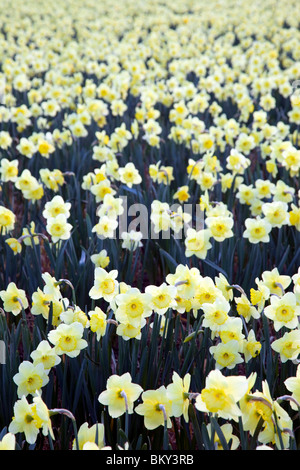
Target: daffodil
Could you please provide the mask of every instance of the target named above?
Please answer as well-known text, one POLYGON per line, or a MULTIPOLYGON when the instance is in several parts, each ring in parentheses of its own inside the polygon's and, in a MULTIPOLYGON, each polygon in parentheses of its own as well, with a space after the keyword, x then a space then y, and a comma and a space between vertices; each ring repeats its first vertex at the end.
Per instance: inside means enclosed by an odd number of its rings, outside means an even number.
POLYGON ((288 288, 292 281, 292 279, 290 276, 281 274, 279 273, 278 268, 274 268, 270 271, 265 271, 263 272, 261 277, 262 279, 261 284, 265 286, 269 289, 270 293, 271 294, 275 294, 279 296, 282 296, 286 289, 288 288))
POLYGON ((298 207, 294 204, 291 204, 291 209, 288 214, 289 218, 288 219, 288 224, 295 227, 297 231, 300 231, 300 207, 298 207))
POLYGON ((186 299, 191 299, 195 294, 198 282, 201 278, 199 270, 196 268, 189 268, 187 265, 179 264, 176 269, 174 274, 170 273, 166 276, 166 280, 167 284, 175 286, 177 290, 177 296, 186 299))
POLYGON ((58 192, 59 188, 59 187, 63 185, 65 181, 62 173, 59 169, 55 169, 51 171, 47 168, 43 168, 39 171, 41 180, 45 185, 48 188, 55 192, 58 192))
POLYGON ((15 255, 16 255, 22 251, 22 246, 18 239, 13 238, 9 238, 5 240, 5 241, 12 250, 14 254, 15 255))
POLYGON ((172 404, 172 415, 176 417, 183 415, 186 422, 190 421, 189 420, 188 409, 190 402, 189 395, 189 391, 191 379, 191 376, 188 372, 182 379, 178 373, 174 371, 172 377, 172 382, 167 387, 167 394, 172 404))
POLYGON ((255 281, 257 285, 257 289, 251 288, 250 291, 250 301, 251 305, 255 307, 258 311, 260 313, 261 313, 266 303, 270 296, 270 291, 268 287, 260 280, 256 277, 255 281))
POLYGON ((260 318, 260 314, 255 306, 253 306, 245 294, 243 294, 239 297, 235 297, 234 299, 236 303, 236 306, 238 314, 244 318, 246 322, 249 322, 251 318, 255 318, 256 319, 260 318))
POLYGON ((160 315, 162 315, 167 312, 168 309, 171 308, 175 309, 177 305, 175 298, 177 293, 177 290, 175 286, 167 285, 166 283, 162 283, 160 286, 148 285, 145 289, 145 293, 150 294, 151 296, 151 304, 153 311, 160 315))
POLYGON ((62 311, 60 315, 60 320, 66 324, 71 324, 75 322, 78 322, 82 324, 84 328, 88 328, 89 326, 89 320, 87 315, 79 306, 75 305, 71 307, 70 306, 62 311))
POLYGON ((100 308, 96 306, 94 310, 88 312, 89 318, 89 325, 92 332, 96 333, 97 339, 99 341, 101 337, 105 334, 107 326, 107 316, 100 308))
POLYGON ((229 156, 228 156, 226 160, 227 162, 226 168, 232 171, 233 173, 242 174, 244 173, 246 169, 250 164, 250 160, 246 157, 240 152, 236 149, 232 149, 229 156))
POLYGON ((225 323, 228 318, 228 314, 230 310, 230 304, 225 298, 217 297, 214 302, 210 303, 204 303, 200 306, 204 313, 203 322, 202 321, 203 326, 211 329, 211 331, 219 331, 220 327, 225 323))
POLYGON ((134 164, 130 162, 125 165, 125 167, 119 169, 120 179, 120 181, 126 185, 131 189, 133 185, 137 185, 141 183, 142 179, 138 171, 134 165, 134 164))
POLYGON ((272 202, 263 204, 262 207, 262 212, 264 215, 267 221, 274 227, 280 228, 288 223, 288 207, 287 203, 280 201, 274 201, 272 202))
POLYGON ((67 222, 67 217, 62 213, 54 217, 51 217, 47 219, 47 225, 46 227, 47 231, 51 236, 53 243, 56 243, 61 240, 67 240, 70 238, 71 234, 72 226, 71 224, 67 222))
POLYGON ((278 353, 279 353, 281 362, 284 363, 288 361, 288 360, 293 361, 297 360, 299 356, 300 352, 300 331, 298 328, 284 333, 283 336, 275 340, 271 344, 271 348, 278 353))
POLYGON ((84 328, 82 324, 78 322, 74 322, 69 325, 62 323, 58 325, 56 329, 51 330, 48 334, 48 338, 50 342, 54 345, 56 354, 60 355, 65 354, 71 358, 76 357, 80 354, 81 350, 87 347, 87 341, 83 337, 83 332, 84 328))
POLYGON ((193 308, 198 310, 205 304, 213 304, 218 298, 221 300, 226 300, 224 296, 222 291, 216 286, 212 278, 208 276, 199 276, 198 282, 193 296, 192 301, 193 308))
POLYGON ((213 356, 216 362, 215 369, 221 369, 223 368, 232 369, 238 364, 243 363, 243 359, 240 353, 240 346, 237 340, 233 339, 225 343, 219 342, 216 346, 212 346, 208 349, 213 356))
POLYGON ((171 214, 170 210, 169 205, 168 203, 161 202, 157 200, 154 200, 151 204, 151 212, 150 219, 153 225, 153 229, 155 233, 159 233, 161 231, 167 231, 170 229, 171 223, 171 214))
POLYGON ((115 299, 117 306, 115 313, 115 319, 121 323, 127 324, 129 323, 132 327, 137 328, 141 327, 144 323, 145 318, 149 317, 152 312, 151 300, 152 298, 150 294, 140 292, 139 288, 132 287, 122 294, 122 293, 116 295, 115 299))
POLYGON ((227 238, 231 238, 233 235, 232 227, 234 222, 232 217, 220 216, 216 216, 218 217, 206 217, 205 222, 206 226, 210 229, 211 235, 216 241, 221 242, 225 240, 227 238))
MULTIPOLYGON (((80 427, 78 430, 78 438, 79 450, 83 450, 87 443, 92 443, 96 445, 100 449, 104 447, 104 425, 101 423, 90 426, 86 421, 80 427)), ((72 445, 73 450, 77 449, 76 444, 75 438, 72 445)))
POLYGON ((0 441, 0 450, 11 450, 9 451, 15 450, 16 444, 16 439, 14 434, 10 433, 6 433, 2 438, 0 441))
POLYGON ((116 333, 119 337, 120 335, 124 341, 127 341, 133 338, 140 340, 141 338, 141 329, 145 326, 146 322, 147 321, 143 318, 142 317, 139 321, 135 321, 133 325, 130 319, 122 319, 122 322, 117 326, 116 333), (136 325, 138 326, 133 326, 136 325))
POLYGON ((47 340, 42 340, 38 345, 36 349, 31 352, 30 357, 32 358, 34 366, 40 363, 42 363, 46 372, 50 370, 53 366, 54 367, 61 362, 61 358, 57 355, 54 349, 47 340))
POLYGON ((270 301, 270 305, 264 308, 264 312, 267 317, 273 321, 275 331, 279 331, 283 327, 290 329, 298 328, 298 317, 300 314, 300 307, 297 303, 297 300, 295 294, 289 291, 280 298, 276 296, 271 296, 270 301))
POLYGON ((253 330, 250 330, 246 339, 243 344, 243 350, 242 350, 245 360, 246 363, 250 361, 251 359, 256 357, 260 354, 262 346, 261 342, 256 340, 255 334, 253 330))
POLYGON ((210 372, 207 377, 205 386, 196 398, 195 407, 200 411, 208 413, 216 413, 220 418, 229 419, 233 419, 234 421, 238 421, 238 419, 242 414, 240 409, 238 403, 244 396, 247 392, 248 386, 246 377, 242 376, 225 376, 217 369, 210 372))
POLYGON ((1 131, 0 132, 0 148, 4 150, 6 150, 11 146, 12 142, 12 138, 9 133, 9 132, 3 130, 1 131))
POLYGON ((189 200, 190 196, 189 191, 189 187, 186 185, 179 187, 177 191, 174 193, 173 198, 179 200, 179 202, 185 202, 189 200))
POLYGON ((43 363, 35 364, 28 361, 24 361, 19 365, 18 373, 13 376, 13 380, 17 386, 17 394, 20 399, 23 395, 26 396, 29 394, 33 395, 37 391, 38 391, 49 382, 48 371, 44 367, 43 363))
POLYGON ((53 434, 49 411, 47 407, 38 393, 33 399, 33 403, 30 404, 24 395, 21 399, 17 400, 14 406, 14 414, 8 429, 11 434, 24 433, 26 441, 30 444, 34 444, 36 442, 38 435, 41 429, 44 436, 50 435, 54 440, 54 434, 53 434))
POLYGON ((296 400, 296 403, 292 401, 290 401, 290 405, 294 410, 298 410, 298 405, 300 402, 300 367, 298 364, 295 376, 288 377, 284 382, 285 385, 288 391, 292 392, 292 398, 296 400))
POLYGON ((24 433, 26 441, 30 444, 35 444, 40 429, 39 424, 36 419, 36 415, 31 404, 29 404, 25 396, 21 396, 23 397, 15 403, 14 408, 14 414, 11 422, 8 429, 10 433, 15 434, 20 433, 24 433))
POLYGON ((258 436, 258 440, 264 444, 270 443, 279 445, 280 439, 276 427, 274 417, 276 415, 282 441, 285 449, 288 444, 289 438, 289 434, 283 433, 283 428, 292 430, 292 421, 288 414, 277 402, 272 399, 267 381, 263 381, 262 386, 262 391, 257 390, 252 393, 247 393, 240 402, 240 408, 242 412, 242 416, 243 428, 253 436, 261 418, 263 423, 262 428, 258 436))
POLYGON ((34 245, 38 245, 39 243, 39 236, 35 236, 35 232, 36 230, 34 221, 31 221, 31 222, 28 228, 26 227, 23 228, 21 239, 23 244, 27 246, 32 246, 32 243, 34 243, 34 245))
POLYGON ((124 211, 123 202, 122 198, 117 198, 113 196, 114 195, 107 193, 104 197, 102 203, 99 207, 97 211, 97 216, 101 217, 105 215, 113 219, 115 219, 119 216, 123 214, 124 211))
POLYGON ((238 348, 239 352, 241 352, 243 347, 243 343, 245 339, 243 332, 243 323, 240 317, 229 316, 225 322, 219 327, 218 334, 221 340, 224 344, 229 342, 233 340, 237 341, 239 347, 238 348))
POLYGON ((110 259, 105 248, 98 253, 95 253, 95 254, 91 256, 91 261, 94 263, 95 267, 100 267, 104 269, 107 267, 110 262, 110 259))
POLYGON ((121 234, 122 244, 122 248, 126 249, 130 251, 134 251, 138 248, 142 247, 143 245, 142 241, 143 237, 143 236, 142 232, 133 230, 130 230, 130 232, 122 232, 121 234))
MULTIPOLYGON (((240 441, 238 437, 234 434, 233 433, 233 428, 232 424, 228 423, 226 423, 222 425, 221 424, 220 428, 226 441, 229 444, 231 441, 230 450, 235 450, 239 447, 240 443, 240 441)), ((219 437, 217 433, 215 431, 214 436, 214 445, 216 450, 224 450, 219 437)), ((211 437, 212 435, 212 427, 210 423, 208 423, 207 426, 208 435, 211 437)))
POLYGON ((5 158, 2 158, 1 161, 0 172, 2 181, 5 182, 9 181, 14 182, 17 180, 18 174, 18 169, 19 161, 17 160, 9 160, 5 158))
POLYGON ((120 376, 116 375, 112 375, 108 378, 105 391, 101 392, 98 398, 99 402, 107 406, 108 406, 108 412, 112 418, 116 418, 122 416, 126 411, 129 415, 133 413, 134 402, 138 399, 143 390, 139 384, 132 383, 131 375, 127 372, 120 376))
POLYGON ((215 284, 218 289, 219 289, 223 296, 227 301, 231 301, 233 298, 233 292, 231 287, 226 277, 221 273, 219 273, 219 275, 215 277, 215 284))
POLYGON ((0 206, 0 230, 2 234, 6 234, 14 229, 15 223, 16 218, 14 213, 9 209, 3 206, 0 206))
POLYGON ((112 189, 111 182, 106 178, 104 178, 104 179, 96 183, 91 185, 90 189, 91 193, 95 196, 96 203, 97 202, 103 203, 105 196, 109 195, 114 196, 116 192, 113 188, 112 189))
POLYGON ((212 234, 210 229, 205 229, 196 231, 195 229, 189 228, 186 233, 185 246, 185 253, 187 257, 195 255, 197 258, 204 259, 206 258, 208 250, 212 247, 210 240, 212 234))
POLYGON ((248 238, 250 243, 255 244, 262 242, 267 243, 271 240, 269 235, 272 229, 272 225, 264 218, 260 218, 259 216, 255 218, 247 218, 245 221, 246 230, 244 231, 243 236, 244 238, 248 238))
POLYGON ((54 301, 53 296, 52 298, 51 294, 47 294, 44 292, 39 288, 37 288, 37 292, 36 290, 32 295, 32 304, 31 313, 34 315, 38 315, 42 314, 45 319, 48 319, 50 307, 50 303, 54 301))
POLYGON ((161 165, 158 172, 157 176, 157 180, 158 184, 162 183, 165 185, 170 185, 173 180, 174 180, 173 172, 173 168, 174 167, 170 166, 161 165))
POLYGON ((89 290, 89 295, 92 299, 96 299, 103 298, 109 303, 118 292, 118 282, 116 279, 118 275, 118 270, 113 270, 108 272, 104 269, 100 267, 96 267, 94 273, 94 283, 93 287, 89 290))
POLYGON ((21 289, 17 288, 16 284, 14 282, 10 282, 6 290, 0 291, 0 297, 3 302, 3 307, 5 311, 13 313, 15 316, 19 314, 23 308, 25 311, 28 307, 28 302, 25 291, 21 289))
POLYGON ((142 393, 142 403, 135 408, 135 412, 140 415, 144 416, 144 426, 149 430, 155 429, 160 426, 164 426, 165 421, 168 428, 172 427, 172 423, 170 418, 172 414, 172 403, 168 396, 166 386, 162 386, 155 390, 147 390, 142 393))
POLYGON ((300 303, 300 268, 298 268, 298 272, 293 275, 292 277, 293 287, 293 291, 296 296, 297 302, 299 305, 300 303))
POLYGON ((71 204, 70 202, 65 202, 63 198, 59 195, 56 195, 49 201, 45 204, 43 212, 43 217, 47 218, 45 219, 53 218, 57 217, 59 214, 63 214, 66 218, 69 218, 70 214, 71 204))
POLYGON ((118 220, 109 218, 107 215, 103 215, 105 216, 100 217, 99 222, 92 228, 92 232, 95 232, 100 239, 103 238, 114 238, 115 236, 115 231, 118 226, 118 220))

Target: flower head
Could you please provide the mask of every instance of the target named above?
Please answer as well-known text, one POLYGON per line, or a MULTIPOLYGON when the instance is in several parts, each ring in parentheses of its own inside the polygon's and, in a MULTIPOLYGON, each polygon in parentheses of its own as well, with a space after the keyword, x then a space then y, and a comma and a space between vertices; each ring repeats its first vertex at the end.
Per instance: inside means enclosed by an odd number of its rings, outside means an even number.
POLYGON ((54 367, 61 362, 61 358, 57 355, 54 349, 47 340, 42 340, 39 344, 37 348, 31 352, 30 357, 32 358, 34 366, 40 363, 43 364, 45 371, 49 371, 53 367, 54 367))
POLYGON ((89 318, 90 318, 89 322, 90 328, 92 332, 96 333, 97 339, 99 341, 101 337, 105 335, 106 330, 107 326, 107 317, 105 313, 98 307, 96 305, 95 310, 91 311, 88 312, 89 318))
POLYGON ((15 450, 16 443, 16 439, 14 434, 10 433, 6 433, 0 441, 0 450, 15 450))
POLYGON ((239 416, 241 416, 241 412, 237 404, 246 393, 247 393, 248 385, 246 377, 240 376, 225 376, 217 369, 210 372, 207 378, 205 387, 197 397, 195 404, 196 408, 200 411, 208 413, 215 413, 220 417, 226 419, 231 419, 238 421, 239 416))
POLYGON ((45 436, 49 433, 54 440, 54 438, 49 412, 47 407, 39 395, 36 395, 33 399, 33 403, 30 404, 24 396, 15 403, 14 408, 14 415, 8 429, 10 433, 16 434, 19 433, 24 433, 26 441, 30 444, 34 444, 41 429, 45 436))
POLYGON ((246 229, 243 234, 243 237, 249 239, 250 243, 255 244, 260 242, 267 243, 270 241, 269 233, 271 232, 272 227, 270 223, 266 220, 259 217, 254 218, 256 219, 246 218, 245 223, 246 229))
POLYGON ((270 304, 264 310, 265 315, 274 322, 274 327, 276 331, 279 331, 283 326, 289 329, 295 329, 298 325, 298 317, 300 314, 300 307, 297 303, 297 300, 295 294, 291 292, 288 292, 280 298, 276 296, 271 296, 270 304))
POLYGON ((67 217, 63 214, 61 213, 57 215, 58 216, 48 218, 47 220, 47 224, 46 228, 48 233, 51 235, 53 243, 56 243, 61 240, 67 240, 70 238, 71 234, 72 226, 71 224, 67 222, 67 217))
POLYGON ((128 372, 120 376, 116 375, 112 375, 108 378, 106 386, 106 390, 100 393, 98 398, 99 402, 107 406, 108 406, 108 411, 111 417, 116 418, 122 415, 127 411, 131 415, 133 412, 133 407, 134 403, 139 397, 143 390, 141 386, 137 384, 132 383, 131 375, 128 372))
POLYGON ((171 423, 170 417, 172 413, 172 403, 167 393, 166 387, 162 386, 156 390, 148 390, 142 393, 142 403, 135 408, 135 412, 140 415, 144 416, 144 423, 145 427, 149 430, 153 430, 162 425, 163 426, 166 420, 168 428, 172 426, 172 421, 171 423))
POLYGON ((28 305, 28 302, 25 291, 21 289, 18 289, 15 283, 11 282, 7 287, 7 289, 0 291, 0 296, 3 302, 3 306, 5 311, 13 313, 13 315, 17 315, 21 312, 22 308, 27 309, 28 305))
POLYGON ((89 290, 89 296, 93 299, 97 299, 104 298, 108 303, 112 300, 118 292, 118 282, 116 279, 118 275, 118 270, 113 270, 108 272, 104 269, 100 267, 96 267, 94 274, 94 283, 93 287, 89 290))
POLYGON ((24 361, 19 365, 18 373, 14 375, 13 380, 16 384, 18 386, 17 391, 18 397, 26 396, 30 394, 33 395, 49 382, 48 372, 44 367, 43 363, 34 364, 28 361, 24 361))
POLYGON ((2 232, 2 234, 6 234, 14 229, 15 223, 15 214, 10 210, 2 206, 0 206, 0 232, 2 232))
MULTIPOLYGON (((102 423, 96 424, 90 427, 86 421, 80 427, 78 431, 78 438, 79 450, 83 450, 85 445, 88 443, 92 443, 96 445, 100 449, 104 447, 104 426, 102 423)), ((75 450, 76 448, 76 442, 75 438, 73 442, 72 449, 75 450)))
POLYGON ((186 235, 185 244, 186 249, 185 252, 186 256, 189 257, 195 255, 197 258, 204 259, 206 258, 208 250, 212 247, 210 240, 212 234, 210 229, 205 229, 196 231, 195 229, 189 228, 186 235))
POLYGON ((81 353, 79 352, 87 346, 87 341, 82 338, 84 328, 82 324, 78 322, 74 322, 69 325, 63 323, 59 325, 56 329, 52 330, 48 333, 48 338, 51 343, 55 346, 55 351, 58 355, 65 354, 70 357, 76 357, 81 353))
POLYGON ((167 386, 167 394, 172 404, 172 415, 176 417, 183 415, 186 422, 189 422, 188 409, 190 403, 189 396, 189 391, 191 378, 190 374, 186 374, 183 379, 175 372, 173 372, 172 379, 172 383, 167 386))

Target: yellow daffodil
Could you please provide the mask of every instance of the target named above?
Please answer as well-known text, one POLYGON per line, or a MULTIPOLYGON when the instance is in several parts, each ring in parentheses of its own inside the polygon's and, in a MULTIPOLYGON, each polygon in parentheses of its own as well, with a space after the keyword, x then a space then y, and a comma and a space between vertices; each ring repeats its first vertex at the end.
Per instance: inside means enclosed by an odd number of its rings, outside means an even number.
POLYGON ((186 256, 189 257, 195 255, 197 258, 204 259, 206 258, 208 250, 213 246, 210 242, 210 238, 212 237, 212 233, 210 229, 196 230, 192 228, 189 228, 186 233, 185 246, 186 247, 185 252, 186 256))
POLYGON ((255 244, 262 242, 263 243, 267 243, 271 240, 269 235, 272 229, 271 224, 263 218, 257 217, 252 219, 248 217, 245 221, 246 230, 244 231, 243 236, 244 238, 248 238, 250 243, 255 244))
POLYGON ((98 398, 99 402, 107 406, 108 406, 108 411, 111 417, 116 418, 122 415, 126 412, 132 415, 134 403, 139 397, 143 390, 141 386, 132 382, 131 376, 128 372, 120 376, 116 375, 112 375, 108 378, 106 386, 106 390, 100 393, 98 398))
POLYGON ((84 328, 80 322, 74 322, 69 325, 62 323, 58 325, 56 329, 52 330, 48 333, 48 338, 50 342, 54 345, 56 354, 60 355, 65 354, 71 358, 79 356, 81 350, 87 347, 87 341, 82 337, 84 328))
POLYGON ((217 369, 210 372, 207 377, 205 386, 196 398, 195 407, 200 411, 208 413, 216 413, 221 418, 228 419, 232 419, 238 422, 238 418, 242 415, 240 408, 238 407, 238 403, 244 396, 247 392, 248 386, 246 377, 242 376, 225 376, 217 369))
POLYGON ((17 386, 17 394, 20 399, 23 395, 26 396, 29 394, 33 395, 37 391, 38 391, 49 382, 49 378, 47 372, 44 368, 44 365, 41 363, 35 365, 28 361, 22 361, 19 367, 18 373, 14 375, 13 380, 17 386))
POLYGON ((270 301, 270 305, 265 307, 264 312, 267 317, 273 321, 275 331, 279 331, 283 327, 290 329, 295 329, 298 325, 298 317, 300 314, 300 307, 297 303, 297 300, 295 294, 289 291, 280 298, 276 296, 271 296, 270 301))
POLYGON ((67 217, 63 214, 56 215, 58 216, 48 218, 47 221, 47 225, 46 227, 47 231, 51 236, 53 243, 56 243, 61 240, 67 240, 70 238, 71 234, 72 226, 71 224, 67 222, 67 217))
POLYGON ((0 291, 0 297, 3 302, 3 307, 5 311, 13 313, 13 315, 17 315, 21 312, 22 308, 25 310, 28 308, 28 302, 25 291, 21 289, 18 289, 15 283, 11 282, 7 287, 7 289, 0 291))
MULTIPOLYGON (((104 447, 104 425, 101 423, 90 426, 86 421, 80 427, 78 430, 78 438, 79 450, 84 450, 86 443, 95 444, 99 450, 104 447), (97 444, 96 442, 97 439, 97 444)), ((73 450, 77 449, 76 444, 75 438, 72 445, 73 450)))
MULTIPOLYGON (((235 435, 233 433, 233 427, 230 423, 226 423, 222 425, 221 424, 220 428, 225 438, 227 443, 231 442, 230 450, 236 450, 239 446, 240 442, 239 438, 235 435)), ((219 437, 217 433, 215 431, 214 436, 214 441, 215 449, 218 450, 224 450, 219 437)), ((207 428, 207 430, 210 437, 212 434, 212 427, 210 423, 208 423, 207 428)))
POLYGON ((2 438, 0 441, 0 450, 11 450, 9 451, 15 450, 16 444, 16 439, 14 434, 10 433, 6 433, 2 438))
POLYGON ((190 421, 189 420, 188 409, 190 403, 189 394, 190 384, 191 380, 191 376, 188 372, 182 379, 178 373, 174 371, 172 377, 172 382, 167 387, 167 394, 172 404, 172 415, 176 417, 183 415, 186 422, 190 421))
POLYGON ((98 307, 95 307, 95 310, 91 311, 88 312, 89 318, 89 325, 92 332, 96 333, 97 339, 99 341, 101 337, 105 335, 106 330, 107 326, 107 317, 105 313, 98 307))
POLYGON ((46 372, 61 362, 61 358, 57 355, 54 349, 47 340, 42 340, 38 345, 36 349, 31 352, 30 357, 32 358, 34 366, 40 363, 42 363, 46 372))
POLYGON ((2 234, 6 234, 14 229, 15 224, 15 220, 16 218, 14 213, 10 210, 2 206, 0 206, 0 230, 2 234))
POLYGON ((296 376, 288 377, 284 382, 285 385, 288 391, 292 392, 292 396, 296 401, 296 403, 292 401, 291 400, 290 404, 293 410, 298 410, 298 405, 300 402, 300 367, 298 364, 296 372, 296 376))
POLYGON ((96 267, 94 273, 94 283, 93 287, 89 290, 89 295, 92 299, 96 299, 103 298, 109 303, 118 292, 118 282, 116 279, 118 275, 118 270, 113 270, 108 272, 104 269, 100 267, 96 267))
POLYGON ((166 386, 162 386, 155 390, 147 390, 142 393, 142 403, 135 408, 135 412, 140 415, 144 416, 144 425, 147 429, 151 430, 155 429, 160 426, 164 426, 165 421, 168 428, 169 428, 173 425, 170 418, 172 411, 172 403, 168 396, 166 386))

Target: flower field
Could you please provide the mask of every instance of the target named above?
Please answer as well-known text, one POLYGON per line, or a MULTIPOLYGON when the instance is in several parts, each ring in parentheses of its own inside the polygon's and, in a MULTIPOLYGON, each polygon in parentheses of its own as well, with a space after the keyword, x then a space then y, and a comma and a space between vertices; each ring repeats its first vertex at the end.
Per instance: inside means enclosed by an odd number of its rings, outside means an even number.
POLYGON ((0 450, 129 450, 133 451, 264 450, 300 450, 300 9, 297 1, 193 0, 123 0, 66 0, 55 7, 45 0, 2 0, 0 19, 0 450))

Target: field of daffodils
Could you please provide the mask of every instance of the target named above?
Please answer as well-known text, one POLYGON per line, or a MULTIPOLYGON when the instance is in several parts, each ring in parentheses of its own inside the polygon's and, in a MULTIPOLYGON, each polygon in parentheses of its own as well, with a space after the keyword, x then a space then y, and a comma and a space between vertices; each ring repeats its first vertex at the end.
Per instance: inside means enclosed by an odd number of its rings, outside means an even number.
POLYGON ((46 0, 2 0, 0 15, 0 450, 128 450, 132 451, 265 450, 300 450, 300 10, 298 1, 194 0, 66 0, 54 6, 46 0))

